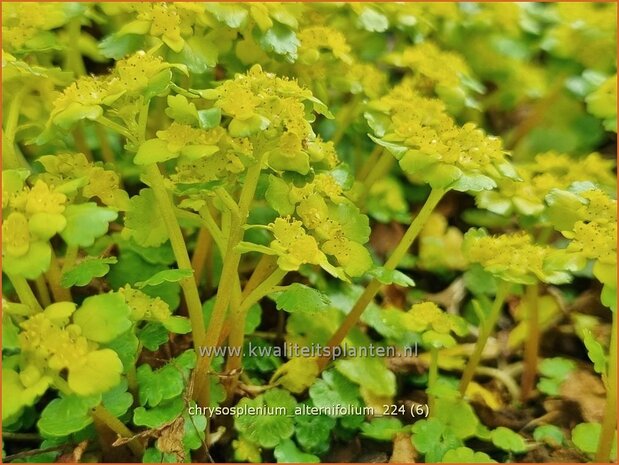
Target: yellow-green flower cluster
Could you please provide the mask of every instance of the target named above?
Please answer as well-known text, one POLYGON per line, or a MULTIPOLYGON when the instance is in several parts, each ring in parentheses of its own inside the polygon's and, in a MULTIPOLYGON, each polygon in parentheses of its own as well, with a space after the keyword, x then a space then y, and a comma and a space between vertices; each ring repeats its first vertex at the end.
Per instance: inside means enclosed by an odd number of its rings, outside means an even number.
POLYGON ((536 156, 532 162, 517 165, 517 171, 522 181, 514 181, 510 179, 503 179, 497 180, 498 188, 492 191, 486 191, 479 193, 476 200, 479 207, 484 208, 501 215, 509 215, 515 212, 524 215, 540 215, 546 210, 545 197, 553 189, 567 189, 572 183, 582 181, 590 181, 600 186, 614 190, 617 181, 613 173, 615 164, 613 160, 606 159, 596 152, 579 159, 562 153, 554 152, 547 152, 536 156))
POLYGON ((273 74, 264 72, 260 66, 256 65, 246 74, 239 74, 234 79, 223 82, 218 88, 200 92, 204 98, 213 101, 213 106, 220 109, 223 115, 231 118, 227 128, 231 137, 258 137, 264 141, 264 149, 267 153, 267 165, 275 171, 295 171, 301 174, 309 173, 311 163, 322 161, 325 151, 310 148, 311 144, 315 147, 322 144, 314 133, 310 123, 315 119, 313 111, 330 116, 325 106, 312 95, 311 91, 301 88, 295 81, 277 77, 273 74))
POLYGON ((558 2, 555 6, 558 20, 555 26, 550 30, 546 45, 557 56, 574 59, 585 67, 604 72, 613 72, 616 67, 616 48, 617 26, 616 20, 617 10, 616 4, 610 3, 558 2))
POLYGON ((45 2, 34 2, 30 3, 16 2, 2 3, 2 27, 3 49, 15 53, 19 53, 34 50, 43 50, 51 48, 54 44, 54 35, 48 32, 65 24, 68 18, 65 5, 61 3, 45 2))
POLYGON ((583 183, 581 187, 575 183, 570 190, 553 190, 547 197, 550 218, 554 225, 570 242, 565 250, 569 254, 578 258, 582 269, 588 260, 594 260, 593 274, 603 283, 616 289, 617 271, 617 201, 589 183, 583 183))
POLYGON ((441 50, 434 43, 427 41, 387 56, 386 61, 400 68, 408 68, 411 72, 411 85, 422 94, 431 97, 437 97, 445 102, 450 112, 457 113, 462 109, 467 100, 471 98, 470 93, 473 81, 472 72, 462 57, 456 53, 441 50))
MULTIPOLYGON (((130 107, 131 102, 149 92, 156 94, 166 91, 172 77, 170 68, 177 68, 185 71, 184 66, 164 62, 161 57, 140 51, 124 59, 117 61, 114 70, 109 74, 102 76, 85 76, 81 77, 64 90, 54 101, 49 123, 68 130, 79 119, 86 119, 97 120, 117 102, 130 107)), ((123 112, 115 112, 122 118, 123 112)))
POLYGON ((281 216, 268 226, 274 237, 268 248, 247 243, 243 246, 248 250, 257 250, 268 254, 277 255, 280 268, 290 271, 297 270, 304 264, 318 265, 334 276, 344 280, 360 276, 372 267, 372 258, 364 245, 369 239, 369 220, 345 196, 342 188, 331 174, 326 171, 315 175, 313 180, 300 187, 289 185, 280 178, 271 175, 266 197, 270 204, 281 216))
POLYGON ((587 107, 588 111, 595 116, 603 120, 605 128, 610 131, 617 132, 617 73, 607 79, 594 91, 586 97, 587 107))
POLYGON ((57 191, 42 180, 38 180, 31 188, 23 184, 28 173, 15 170, 3 171, 3 186, 2 199, 3 205, 2 248, 4 269, 7 273, 34 279, 44 272, 48 270, 51 258, 51 249, 48 240, 57 233, 63 230, 67 222, 63 214, 67 201, 66 195, 57 191))
POLYGON ((459 126, 444 110, 444 104, 439 100, 421 97, 410 84, 406 82, 396 88, 386 96, 370 103, 366 117, 376 136, 371 138, 392 153, 399 161, 400 167, 408 174, 429 184, 434 188, 476 191, 491 189, 496 186, 496 180, 505 177, 517 179, 516 174, 506 158, 507 153, 499 138, 487 135, 472 122, 459 126))
POLYGON ((25 407, 34 403, 51 385, 65 392, 73 392, 82 396, 88 396, 103 393, 119 383, 123 366, 116 352, 108 348, 100 349, 98 344, 82 335, 82 328, 70 320, 76 309, 76 304, 69 302, 59 302, 48 306, 45 310, 30 317, 19 324, 22 329, 19 335, 21 353, 18 367, 3 369, 3 375, 5 380, 4 389, 11 393, 12 401, 3 406, 3 419, 7 419, 17 414, 25 407), (66 381, 61 373, 66 371, 66 381))
POLYGON ((410 310, 406 313, 406 323, 407 329, 422 333, 422 343, 426 346, 438 349, 451 347, 455 345, 456 341, 450 332, 463 337, 467 332, 467 325, 464 319, 458 316, 447 313, 442 310, 433 302, 422 302, 413 305, 410 310))
POLYGON ((79 195, 87 199, 97 198, 104 204, 119 210, 126 210, 128 201, 128 195, 120 186, 120 176, 114 171, 106 169, 100 164, 94 164, 88 161, 85 155, 80 153, 60 153, 55 155, 43 155, 36 160, 45 167, 45 172, 37 175, 35 179, 40 179, 52 188, 59 190, 71 198, 79 195))
POLYGON ((533 284, 539 281, 558 284, 568 282, 571 278, 566 269, 571 265, 564 252, 550 247, 535 244, 531 236, 525 232, 512 233, 495 236, 489 236, 485 230, 472 228, 464 235, 463 250, 466 259, 471 263, 478 263, 487 271, 504 281, 523 284, 533 284))
POLYGON ((419 237, 419 261, 418 266, 423 269, 430 270, 439 270, 443 269, 452 270, 463 270, 467 267, 467 262, 462 253, 463 234, 457 227, 449 226, 446 217, 439 213, 433 213, 429 218, 419 237))
POLYGON ((324 171, 314 175, 313 179, 300 186, 291 185, 279 177, 273 175, 269 176, 269 186, 265 195, 267 202, 281 216, 267 226, 254 225, 271 231, 273 238, 268 247, 246 242, 240 247, 245 251, 256 251, 270 255, 277 255, 280 269, 290 271, 297 270, 304 264, 318 265, 334 276, 347 281, 349 277, 360 276, 371 268, 372 260, 367 249, 363 246, 369 239, 369 221, 350 200, 346 198, 342 187, 331 173, 324 171))

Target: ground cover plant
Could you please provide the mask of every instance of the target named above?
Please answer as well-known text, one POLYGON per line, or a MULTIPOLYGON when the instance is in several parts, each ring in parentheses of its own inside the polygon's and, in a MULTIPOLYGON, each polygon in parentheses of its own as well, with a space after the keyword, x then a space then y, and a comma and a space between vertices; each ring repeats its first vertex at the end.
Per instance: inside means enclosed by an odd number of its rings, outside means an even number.
POLYGON ((611 3, 36 3, 2 2, 2 410, 3 462, 395 462, 406 463, 615 462, 617 390, 616 5, 611 3))

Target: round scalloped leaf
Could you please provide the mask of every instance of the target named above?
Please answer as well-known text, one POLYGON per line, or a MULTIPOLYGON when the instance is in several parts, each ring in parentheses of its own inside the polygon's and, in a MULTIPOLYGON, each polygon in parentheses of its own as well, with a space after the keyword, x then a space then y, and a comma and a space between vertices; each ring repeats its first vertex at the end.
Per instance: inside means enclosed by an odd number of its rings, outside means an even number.
POLYGON ((490 456, 482 452, 477 452, 467 447, 458 447, 458 448, 449 450, 445 453, 441 461, 443 463, 497 463, 490 456))
POLYGON ((146 247, 157 247, 168 240, 167 228, 163 219, 155 207, 157 204, 153 191, 149 188, 141 189, 139 195, 133 196, 130 200, 130 207, 125 217, 125 229, 123 233, 132 238, 139 246, 146 247))
POLYGON ((73 317, 74 323, 81 327, 83 336, 93 341, 104 343, 112 340, 126 331, 131 327, 132 323, 129 318, 131 312, 129 307, 121 296, 114 293, 93 296, 85 299, 81 306, 75 313, 73 317))
POLYGON ((295 437, 300 446, 307 452, 318 454, 322 454, 329 450, 331 430, 335 427, 336 423, 335 419, 325 415, 313 415, 308 414, 304 415, 295 415, 295 437))
POLYGON ((139 288, 143 288, 147 286, 157 286, 166 282, 177 282, 182 280, 186 278, 193 278, 193 270, 189 269, 166 269, 168 270, 163 270, 150 277, 150 278, 144 281, 135 283, 135 286, 139 288))
POLYGON ((97 238, 105 234, 108 230, 108 224, 116 219, 118 215, 116 211, 103 207, 99 207, 96 203, 88 202, 87 203, 70 205, 66 207, 64 214, 67 220, 66 226, 60 234, 66 243, 73 246, 88 247, 92 246, 97 238))
POLYGON ((281 414, 268 415, 246 414, 235 416, 235 428, 250 440, 265 448, 273 448, 279 444, 284 440, 291 437, 294 431, 293 417, 296 401, 287 391, 275 388, 252 399, 243 397, 237 405, 240 409, 247 408, 282 408, 285 413, 281 414))
POLYGON ((39 430, 43 436, 50 437, 63 437, 80 431, 93 422, 90 412, 90 410, 100 403, 100 396, 83 397, 71 395, 52 400, 44 409, 37 424, 39 430))
POLYGON ((396 381, 394 373, 388 369, 383 360, 376 358, 355 358, 346 360, 338 360, 335 365, 337 370, 349 379, 379 397, 390 398, 394 396, 396 392, 396 381))
POLYGON ((278 444, 274 451, 274 455, 278 463, 320 463, 320 458, 315 455, 302 452, 291 439, 286 439, 278 444))
POLYGON ((91 282, 94 278, 105 276, 109 271, 109 264, 113 264, 117 263, 116 257, 100 258, 88 257, 74 267, 62 274, 61 281, 61 285, 66 288, 69 288, 73 286, 85 286, 91 282))
POLYGON ((150 164, 162 162, 178 157, 179 154, 173 152, 168 149, 168 145, 164 140, 154 138, 146 141, 141 144, 134 158, 134 163, 137 165, 150 165, 150 164))
POLYGON ((380 441, 392 441, 396 434, 403 430, 403 426, 401 422, 398 418, 387 417, 383 418, 374 418, 371 422, 367 422, 362 425, 361 430, 361 435, 380 441))
POLYGON ((105 392, 119 384, 120 380, 120 376, 123 370, 123 365, 116 352, 110 349, 103 349, 88 353, 85 358, 83 365, 76 368, 70 366, 68 377, 68 385, 74 392, 82 396, 88 396, 105 392))
POLYGON ((177 397, 171 400, 163 402, 156 407, 149 409, 142 407, 138 407, 134 410, 133 421, 137 426, 144 426, 148 428, 157 428, 168 422, 172 421, 182 413, 185 407, 184 401, 181 397, 177 397))
POLYGON ((20 257, 13 257, 7 254, 3 258, 3 269, 6 273, 15 275, 34 280, 49 269, 51 258, 51 248, 49 243, 37 241, 30 244, 27 254, 20 257))
POLYGON ((302 312, 311 313, 319 312, 328 308, 330 304, 329 298, 324 294, 317 290, 299 283, 293 283, 284 290, 276 294, 275 298, 276 308, 279 310, 284 310, 290 313, 302 312))
POLYGON ((491 442, 497 447, 503 450, 515 453, 524 453, 527 449, 524 439, 518 434, 508 428, 500 426, 491 432, 491 442))

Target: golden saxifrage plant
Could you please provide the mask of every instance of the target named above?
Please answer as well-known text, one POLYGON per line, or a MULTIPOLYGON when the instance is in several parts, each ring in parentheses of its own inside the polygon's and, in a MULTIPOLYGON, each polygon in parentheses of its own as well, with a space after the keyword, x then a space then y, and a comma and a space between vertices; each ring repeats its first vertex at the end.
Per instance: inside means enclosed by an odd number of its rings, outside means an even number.
POLYGON ((610 461, 616 458, 617 217, 616 212, 616 8, 615 4, 511 3, 31 3, 2 3, 2 85, 3 459, 7 462, 291 462, 368 461, 373 450, 394 462, 610 461), (603 409, 588 409, 588 395, 594 399, 603 409))

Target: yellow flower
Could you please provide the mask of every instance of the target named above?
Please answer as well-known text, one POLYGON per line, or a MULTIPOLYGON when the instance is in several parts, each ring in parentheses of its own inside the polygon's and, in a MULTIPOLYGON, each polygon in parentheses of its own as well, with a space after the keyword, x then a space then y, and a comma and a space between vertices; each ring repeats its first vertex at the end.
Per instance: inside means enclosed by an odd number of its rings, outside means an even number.
POLYGON ((534 244, 530 235, 525 232, 512 233, 495 236, 488 236, 484 230, 472 229, 464 235, 463 252, 468 261, 472 263, 478 263, 491 273, 505 281, 524 284, 531 284, 537 282, 563 283, 569 281, 570 276, 565 270, 565 261, 560 259, 563 252, 551 249, 550 247, 534 244))
POLYGON ((25 208, 27 213, 31 215, 38 213, 61 214, 65 209, 65 204, 67 199, 64 194, 51 190, 45 182, 38 180, 28 194, 25 208))
POLYGON ((2 237, 3 251, 4 251, 14 257, 24 256, 28 252, 30 245, 30 235, 27 218, 21 213, 17 212, 13 212, 3 221, 2 228, 2 237))

